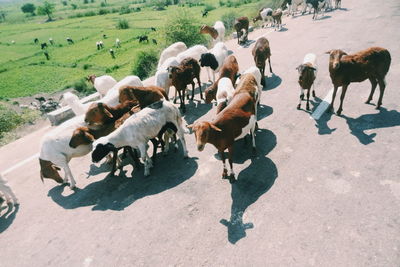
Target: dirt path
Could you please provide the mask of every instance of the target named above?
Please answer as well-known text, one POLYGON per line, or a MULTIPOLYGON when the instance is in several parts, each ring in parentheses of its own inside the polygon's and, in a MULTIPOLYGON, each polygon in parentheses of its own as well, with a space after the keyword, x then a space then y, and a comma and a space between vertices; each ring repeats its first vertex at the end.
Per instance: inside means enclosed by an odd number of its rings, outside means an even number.
MULTIPOLYGON (((72 160, 71 166, 79 188, 73 192, 48 180, 43 187, 39 179, 36 159, 6 174, 21 201, 20 210, 6 220, 0 221, 1 266, 201 266, 396 266, 400 261, 400 223, 398 213, 400 209, 400 149, 398 143, 400 132, 399 94, 397 88, 400 83, 399 40, 400 7, 396 0, 389 0, 384 2, 347 0, 342 4, 345 9, 327 13, 325 19, 312 21, 310 16, 284 19, 286 31, 268 33, 269 30, 260 30, 250 34, 252 40, 267 33, 272 49, 272 66, 276 76, 268 74, 267 87, 262 96, 260 111, 260 130, 256 137, 258 157, 250 158, 251 150, 240 141, 235 145, 235 170, 239 181, 232 186, 225 180, 220 179, 222 165, 214 155, 217 150, 208 144, 202 153, 196 151, 193 135, 186 135, 190 158, 183 160, 181 151, 159 158, 149 178, 144 178, 142 170, 134 171, 133 179, 128 165, 123 176, 107 177, 108 166, 91 165, 89 156, 72 160), (368 82, 351 85, 344 103, 343 117, 327 114, 317 121, 311 119, 308 112, 295 110, 299 94, 296 69, 307 52, 317 53, 319 68, 316 88, 317 98, 313 103, 313 109, 326 96, 331 88, 327 67, 329 57, 323 53, 334 48, 340 48, 350 53, 370 46, 383 46, 390 50, 393 61, 387 80, 387 87, 381 111, 375 111, 374 106, 363 104, 371 88, 368 82)), ((30 139, 22 140, 18 149, 12 145, 0 149, 0 161, 9 160, 10 152, 17 159, 22 152, 27 155, 36 154, 41 133, 33 133, 30 139)), ((214 107, 195 101, 188 104, 185 119, 189 124, 198 118, 211 120, 215 113, 214 107)), ((252 65, 251 48, 238 48, 234 40, 226 43, 238 59, 241 71, 252 65)))

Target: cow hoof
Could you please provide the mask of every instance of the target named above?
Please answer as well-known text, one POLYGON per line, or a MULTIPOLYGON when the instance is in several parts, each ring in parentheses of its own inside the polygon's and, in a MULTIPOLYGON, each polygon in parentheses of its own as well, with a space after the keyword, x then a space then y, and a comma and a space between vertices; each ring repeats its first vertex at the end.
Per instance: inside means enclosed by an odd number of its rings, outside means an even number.
POLYGON ((298 111, 299 110, 301 109, 301 105, 299 103, 297 106, 298 111))
POLYGON ((306 110, 309 111, 310 111, 310 107, 308 106, 306 106, 306 110))
POLYGON ((232 174, 229 178, 230 185, 231 184, 232 184, 236 182, 235 176, 233 175, 232 174))
POLYGON ((336 112, 338 116, 340 116, 342 112, 342 110, 337 110, 337 112, 336 112))

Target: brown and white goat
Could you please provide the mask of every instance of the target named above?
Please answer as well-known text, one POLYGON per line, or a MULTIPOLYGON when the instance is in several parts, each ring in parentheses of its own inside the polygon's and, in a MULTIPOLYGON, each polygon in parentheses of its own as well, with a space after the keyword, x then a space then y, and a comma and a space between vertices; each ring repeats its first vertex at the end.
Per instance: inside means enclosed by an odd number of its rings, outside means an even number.
POLYGON ((253 152, 255 149, 255 136, 254 136, 256 121, 255 108, 256 110, 256 100, 258 92, 258 87, 255 77, 251 74, 246 74, 246 76, 241 78, 241 82, 235 92, 231 101, 226 108, 221 111, 212 122, 205 121, 201 122, 197 122, 187 127, 192 129, 195 134, 197 148, 199 151, 203 151, 206 144, 209 143, 215 146, 220 154, 223 164, 223 169, 222 178, 225 179, 229 178, 229 179, 232 184, 235 180, 235 175, 233 171, 233 149, 234 141, 244 137, 250 132, 252 139, 253 152), (225 158, 224 151, 228 148, 228 157, 230 168, 230 174, 228 177, 227 169, 225 163, 225 158))
POLYGON ((169 76, 172 80, 172 84, 176 89, 178 93, 180 101, 180 107, 184 113, 186 111, 184 101, 185 103, 186 88, 188 84, 192 84, 192 94, 191 101, 194 97, 194 92, 195 86, 194 79, 196 78, 198 82, 200 93, 201 99, 203 99, 203 95, 201 90, 200 73, 200 66, 197 60, 193 58, 185 58, 179 66, 172 66, 168 68, 169 76))
POLYGON ((248 17, 240 17, 236 19, 235 20, 234 25, 234 29, 235 29, 237 33, 238 43, 239 44, 247 42, 247 38, 249 26, 249 21, 248 17), (241 38, 242 35, 246 36, 246 38, 241 38))
POLYGON ((231 79, 233 85, 235 85, 239 69, 238 63, 236 58, 234 55, 230 55, 225 59, 224 63, 219 72, 219 79, 209 87, 205 90, 205 102, 210 104, 213 99, 216 100, 216 96, 218 85, 218 83, 220 79, 225 77, 231 79))
POLYGON ((278 28, 279 31, 282 27, 282 15, 283 13, 281 9, 278 9, 274 11, 273 10, 272 17, 275 30, 278 28))
POLYGON ((200 34, 208 34, 213 38, 214 42, 222 42, 224 41, 225 29, 224 23, 220 21, 216 21, 213 27, 206 25, 201 26, 200 30, 200 34))
MULTIPOLYGON (((303 64, 299 65, 296 69, 297 69, 299 74, 299 78, 298 82, 300 86, 301 91, 299 105, 298 103, 297 109, 301 109, 301 102, 304 98, 304 90, 307 90, 307 100, 306 109, 310 111, 309 102, 310 92, 316 78, 317 67, 316 62, 316 55, 312 53, 307 53, 309 54, 306 54, 303 60, 303 64)), ((315 90, 313 87, 312 94, 314 98, 315 96, 315 90)))
POLYGON ((366 102, 368 105, 373 97, 373 95, 378 84, 379 84, 380 93, 376 108, 379 109, 382 104, 382 100, 386 86, 385 77, 389 70, 391 62, 391 55, 387 49, 379 47, 373 47, 360 51, 354 54, 350 55, 341 50, 332 50, 325 53, 330 54, 329 67, 330 75, 334 88, 330 109, 333 110, 334 101, 338 88, 342 85, 342 91, 340 99, 341 101, 336 114, 340 115, 342 111, 343 101, 348 87, 351 82, 361 82, 367 79, 369 79, 372 85, 370 94, 366 102))
POLYGON ((265 37, 260 37, 257 41, 254 47, 253 48, 252 53, 256 65, 259 69, 262 75, 261 83, 264 87, 265 83, 265 78, 264 80, 265 70, 266 60, 268 59, 271 74, 272 73, 273 73, 271 65, 270 56, 271 58, 271 51, 270 47, 269 42, 265 37))
POLYGON ((163 88, 156 86, 147 86, 143 87, 139 86, 122 86, 119 90, 119 103, 123 103, 127 101, 137 101, 141 108, 143 108, 164 98, 167 100, 169 100, 168 96, 163 88))

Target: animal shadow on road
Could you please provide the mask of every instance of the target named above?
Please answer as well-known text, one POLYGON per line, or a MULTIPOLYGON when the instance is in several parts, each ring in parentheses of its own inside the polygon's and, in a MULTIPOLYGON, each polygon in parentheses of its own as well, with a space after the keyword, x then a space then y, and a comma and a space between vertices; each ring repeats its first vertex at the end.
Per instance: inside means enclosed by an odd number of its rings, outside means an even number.
POLYGON ((255 40, 247 40, 245 44, 243 44, 239 45, 243 48, 249 48, 252 44, 256 42, 255 40))
MULTIPOLYGON (((328 125, 328 123, 332 117, 333 113, 329 111, 327 111, 317 120, 315 120, 316 124, 315 125, 318 129, 318 134, 323 135, 325 135, 330 134, 336 130, 336 128, 331 129, 328 125)), ((313 100, 311 96, 310 102, 313 107, 310 112, 304 109, 300 109, 307 113, 312 114, 317 108, 320 105, 322 101, 320 98, 316 97, 313 100)), ((303 107, 306 103, 302 103, 303 107)), ((304 101, 303 101, 301 102, 306 102, 304 101)))
POLYGON ((158 158, 159 159, 152 169, 150 177, 144 177, 143 172, 143 167, 135 171, 131 178, 124 175, 116 176, 109 175, 102 180, 94 182, 81 189, 75 189, 75 193, 67 196, 62 195, 64 186, 57 186, 51 189, 48 194, 55 203, 66 209, 74 209, 87 206, 93 206, 92 210, 114 210, 118 211, 122 210, 136 201, 144 197, 157 194, 179 185, 193 176, 197 169, 198 165, 195 158, 183 159, 181 148, 177 153, 171 152, 162 159, 158 158))
POLYGON ((271 77, 266 76, 264 77, 266 86, 264 86, 263 91, 268 91, 276 88, 281 84, 282 80, 281 78, 273 73, 271 76, 271 77))
POLYGON ((4 232, 12 223, 14 220, 19 209, 19 205, 15 205, 13 209, 8 203, 8 209, 6 213, 2 214, 1 214, 1 210, 2 207, 0 205, 0 212, 1 216, 0 217, 0 233, 4 232))
MULTIPOLYGON (((252 158, 249 166, 240 172, 236 182, 231 185, 232 189, 231 194, 232 200, 230 220, 222 219, 219 222, 227 227, 228 235, 228 241, 233 244, 234 244, 246 236, 246 230, 249 229, 254 228, 254 224, 252 222, 244 223, 243 218, 244 213, 248 207, 254 203, 271 188, 275 180, 278 176, 278 171, 276 166, 271 159, 265 157, 276 145, 276 136, 270 131, 262 129, 257 134, 256 142, 258 151, 258 156, 252 158)), ((243 155, 247 153, 235 153, 235 162, 239 161, 243 162, 248 159, 248 155, 243 155)))
POLYGON ((212 104, 207 104, 202 100, 192 100, 194 101, 189 101, 186 105, 186 112, 183 116, 185 120, 188 124, 191 124, 199 118, 201 117, 209 111, 213 106, 212 104))
POLYGON ((394 110, 389 111, 381 106, 379 113, 362 115, 357 118, 352 118, 342 115, 343 118, 345 118, 350 130, 351 134, 355 136, 359 141, 362 145, 367 145, 374 142, 374 138, 376 135, 376 133, 367 134, 365 131, 374 129, 385 128, 391 127, 400 126, 400 114, 398 111, 394 110))

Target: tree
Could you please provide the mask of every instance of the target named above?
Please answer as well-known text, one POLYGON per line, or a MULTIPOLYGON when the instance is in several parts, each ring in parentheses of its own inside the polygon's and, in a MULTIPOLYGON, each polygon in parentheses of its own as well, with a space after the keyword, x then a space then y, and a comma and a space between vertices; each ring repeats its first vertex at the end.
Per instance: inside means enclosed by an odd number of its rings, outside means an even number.
POLYGON ((31 13, 32 16, 36 15, 35 14, 36 6, 34 4, 30 3, 28 3, 24 4, 21 8, 22 12, 25 13, 31 13))
POLYGON ((55 9, 54 4, 50 3, 46 1, 43 4, 43 6, 39 6, 37 10, 39 15, 47 15, 48 17, 48 21, 52 21, 52 20, 51 16, 55 9))

